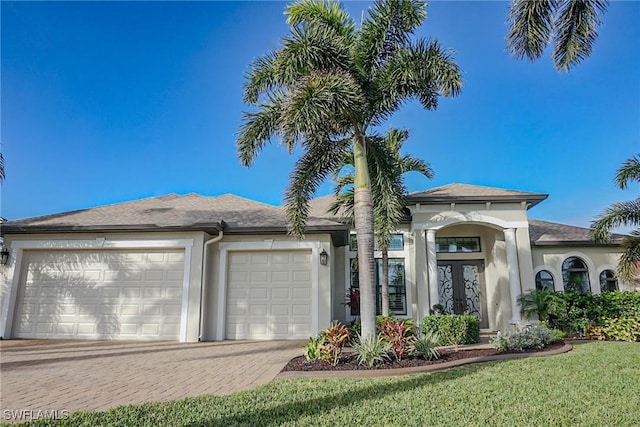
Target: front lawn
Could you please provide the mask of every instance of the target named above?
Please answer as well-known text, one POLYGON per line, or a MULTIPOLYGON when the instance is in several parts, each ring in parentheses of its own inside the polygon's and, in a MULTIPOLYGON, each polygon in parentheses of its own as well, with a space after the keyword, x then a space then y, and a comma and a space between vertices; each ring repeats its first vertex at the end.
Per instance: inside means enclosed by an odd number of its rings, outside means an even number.
MULTIPOLYGON (((232 426, 236 425, 259 426, 291 425, 302 426, 372 426, 376 425, 437 426, 547 426, 639 426, 640 420, 640 344, 613 342, 586 342, 576 344, 573 351, 563 355, 470 365, 441 372, 400 377, 360 380, 283 380, 249 391, 226 396, 205 396, 166 403, 157 403, 120 407, 104 412, 74 413, 60 425, 115 426, 167 426, 190 425, 232 426)), ((50 425, 43 420, 34 425, 50 425)))

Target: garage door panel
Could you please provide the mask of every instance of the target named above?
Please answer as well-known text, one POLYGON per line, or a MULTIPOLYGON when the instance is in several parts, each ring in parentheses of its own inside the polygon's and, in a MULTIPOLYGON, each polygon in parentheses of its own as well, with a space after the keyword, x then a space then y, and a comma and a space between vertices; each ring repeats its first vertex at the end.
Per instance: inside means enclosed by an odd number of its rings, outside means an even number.
POLYGON ((306 339, 310 334, 311 326, 311 280, 310 251, 257 251, 255 252, 230 252, 229 257, 227 293, 226 337, 230 339, 306 339), (305 325, 297 329, 293 326, 298 321, 305 325), (297 310, 300 315, 297 319, 293 314, 297 310), (302 307, 294 309, 296 304, 302 307), (295 259, 302 263, 296 264, 295 259))
POLYGON ((16 306, 14 336, 21 338, 50 338, 167 339, 178 339, 181 317, 184 251, 180 250, 155 250, 102 251, 25 251, 23 257, 26 273, 21 279, 16 306))

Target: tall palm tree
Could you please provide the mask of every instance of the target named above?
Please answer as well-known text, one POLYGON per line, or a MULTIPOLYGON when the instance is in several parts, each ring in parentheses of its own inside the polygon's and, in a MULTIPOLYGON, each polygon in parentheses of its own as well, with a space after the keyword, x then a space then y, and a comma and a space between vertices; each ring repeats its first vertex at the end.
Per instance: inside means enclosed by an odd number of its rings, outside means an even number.
MULTIPOLYGON (((592 236, 597 240, 607 240, 613 228, 620 226, 640 227, 640 197, 634 200, 623 202, 614 203, 596 218, 591 227, 592 236)), ((623 253, 619 261, 617 268, 618 277, 623 281, 631 285, 637 285, 640 280, 640 229, 639 227, 622 240, 623 253)), ((640 182, 640 153, 626 160, 617 172, 615 179, 616 184, 622 189, 626 189, 630 181, 640 182)))
POLYGON ((277 137, 290 151, 301 146, 302 153, 293 170, 284 196, 291 234, 300 237, 304 234, 309 202, 319 185, 339 167, 345 153, 352 150, 354 158, 354 208, 359 258, 362 334, 365 338, 375 335, 374 245, 373 212, 367 154, 370 142, 366 137, 370 128, 379 126, 407 100, 416 99, 427 109, 436 109, 439 96, 456 96, 462 87, 460 70, 448 52, 435 40, 412 40, 413 33, 423 22, 426 16, 426 2, 412 0, 377 0, 358 29, 350 16, 336 0, 301 0, 285 7, 291 34, 284 36, 280 47, 255 60, 246 77, 243 100, 254 108, 245 114, 236 142, 240 160, 246 167, 252 164, 263 147, 277 137))
POLYGON ((507 47, 513 55, 521 59, 525 57, 533 61, 540 58, 547 46, 553 42, 552 60, 556 69, 560 71, 569 71, 572 66, 576 65, 591 54, 593 46, 597 37, 597 29, 601 22, 601 17, 605 14, 608 4, 608 0, 512 0, 508 21, 507 47))
MULTIPOLYGON (((382 254, 381 295, 381 311, 383 316, 389 316, 389 273, 388 252, 393 234, 397 229, 404 215, 404 197, 407 192, 402 175, 408 172, 418 172, 429 179, 433 179, 433 171, 428 163, 423 160, 407 154, 401 154, 401 150, 409 135, 408 131, 391 128, 388 133, 381 137, 376 135, 367 138, 370 142, 367 157, 370 176, 375 177, 371 182, 371 186, 374 209, 374 227, 377 246, 382 254)), ((354 177, 352 173, 347 173, 336 177, 335 195, 336 199, 328 210, 334 214, 341 214, 345 221, 353 223, 354 213, 354 194, 353 187, 354 177)), ((353 153, 347 153, 343 161, 343 166, 354 166, 353 153)))

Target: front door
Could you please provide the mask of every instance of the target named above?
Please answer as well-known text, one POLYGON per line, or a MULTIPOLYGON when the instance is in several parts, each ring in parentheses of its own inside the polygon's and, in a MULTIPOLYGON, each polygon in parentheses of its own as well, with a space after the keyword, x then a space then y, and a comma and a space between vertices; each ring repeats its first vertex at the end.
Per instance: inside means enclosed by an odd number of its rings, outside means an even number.
POLYGON ((444 307, 444 313, 462 314, 466 312, 479 318, 481 328, 488 328, 488 322, 486 314, 486 301, 483 297, 484 287, 484 264, 482 260, 462 260, 458 261, 438 261, 438 288, 440 304, 444 307))

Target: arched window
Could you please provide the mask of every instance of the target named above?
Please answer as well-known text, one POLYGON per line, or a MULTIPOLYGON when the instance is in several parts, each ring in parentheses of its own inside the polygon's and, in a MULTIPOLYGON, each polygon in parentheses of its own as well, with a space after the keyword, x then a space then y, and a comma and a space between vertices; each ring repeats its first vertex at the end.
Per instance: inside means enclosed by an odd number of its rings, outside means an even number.
POLYGON ((541 290, 550 291, 554 291, 554 282, 553 277, 549 271, 545 270, 541 270, 536 274, 535 279, 536 289, 541 290))
POLYGON ((603 270, 600 274, 600 282, 601 292, 603 293, 611 291, 615 291, 618 290, 618 281, 614 271, 610 270, 603 270))
POLYGON ((584 295, 590 291, 590 287, 588 270, 586 265, 582 259, 575 257, 569 257, 563 262, 562 267, 563 282, 565 291, 572 291, 584 295))

